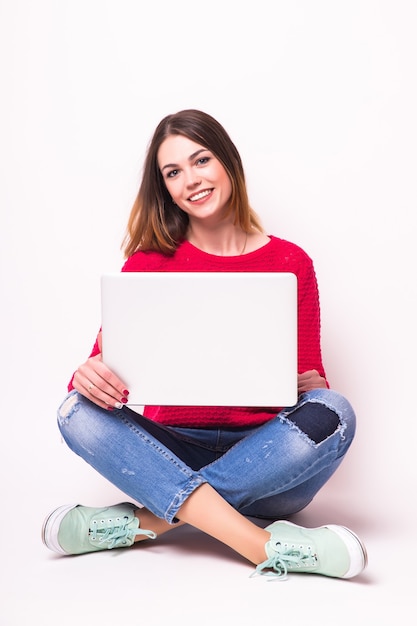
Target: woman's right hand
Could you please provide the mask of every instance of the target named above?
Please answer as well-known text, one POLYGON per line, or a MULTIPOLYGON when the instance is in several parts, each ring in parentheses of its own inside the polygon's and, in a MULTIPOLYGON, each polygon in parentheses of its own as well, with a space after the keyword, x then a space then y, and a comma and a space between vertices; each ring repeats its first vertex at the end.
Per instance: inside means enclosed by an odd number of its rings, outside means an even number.
POLYGON ((74 375, 72 383, 73 387, 81 394, 99 406, 103 408, 111 410, 114 408, 121 409, 126 402, 129 392, 126 388, 126 385, 102 362, 101 345, 101 331, 98 338, 100 353, 90 358, 78 368, 74 375))

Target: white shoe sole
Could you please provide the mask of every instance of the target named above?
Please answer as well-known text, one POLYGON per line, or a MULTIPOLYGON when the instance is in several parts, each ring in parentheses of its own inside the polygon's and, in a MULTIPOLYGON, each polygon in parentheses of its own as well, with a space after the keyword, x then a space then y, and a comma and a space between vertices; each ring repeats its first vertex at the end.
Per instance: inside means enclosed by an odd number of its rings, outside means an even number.
POLYGON ((344 542, 350 555, 350 566, 347 572, 341 577, 347 579, 358 575, 364 570, 368 562, 368 558, 366 549, 363 543, 355 533, 346 527, 337 525, 327 525, 323 527, 330 529, 338 535, 344 542))
POLYGON ((45 546, 56 553, 67 555, 69 553, 64 550, 59 543, 58 538, 58 534, 61 522, 67 513, 79 505, 73 504, 67 504, 55 509, 45 520, 42 527, 42 540, 45 546))

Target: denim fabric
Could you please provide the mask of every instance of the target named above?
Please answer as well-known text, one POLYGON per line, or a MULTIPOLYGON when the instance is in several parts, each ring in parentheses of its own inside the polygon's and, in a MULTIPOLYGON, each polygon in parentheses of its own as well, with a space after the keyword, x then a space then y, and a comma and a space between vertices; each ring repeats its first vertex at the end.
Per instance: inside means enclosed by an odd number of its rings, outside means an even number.
POLYGON ((355 413, 345 398, 333 390, 317 389, 300 396, 297 405, 282 411, 273 419, 256 428, 228 429, 214 428, 210 429, 165 427, 149 420, 126 407, 112 411, 103 410, 73 390, 58 409, 58 424, 63 437, 70 448, 127 495, 170 523, 175 523, 178 510, 190 494, 203 483, 208 483, 234 507, 246 515, 274 519, 289 516, 305 507, 338 467, 352 442, 355 430, 355 413), (320 417, 323 440, 316 443, 312 434, 313 426, 305 429, 313 439, 296 424, 308 424, 309 410, 315 421, 320 417), (335 413, 338 418, 335 430, 335 413))

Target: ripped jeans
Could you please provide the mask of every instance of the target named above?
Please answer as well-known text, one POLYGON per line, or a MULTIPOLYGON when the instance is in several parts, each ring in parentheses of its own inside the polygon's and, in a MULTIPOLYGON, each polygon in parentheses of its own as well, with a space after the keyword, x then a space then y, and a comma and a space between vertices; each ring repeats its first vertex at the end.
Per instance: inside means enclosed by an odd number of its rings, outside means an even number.
POLYGON ((286 517, 304 508, 339 466, 351 443, 355 432, 355 415, 348 401, 334 390, 317 389, 301 395, 296 406, 281 411, 277 416, 264 424, 251 428, 211 429, 167 427, 151 421, 126 407, 119 410, 108 411, 99 407, 75 391, 70 392, 60 407, 58 413, 58 425, 64 439, 70 448, 119 489, 159 517, 175 524, 178 511, 187 498, 203 483, 208 483, 227 501, 244 515, 273 519, 286 517))

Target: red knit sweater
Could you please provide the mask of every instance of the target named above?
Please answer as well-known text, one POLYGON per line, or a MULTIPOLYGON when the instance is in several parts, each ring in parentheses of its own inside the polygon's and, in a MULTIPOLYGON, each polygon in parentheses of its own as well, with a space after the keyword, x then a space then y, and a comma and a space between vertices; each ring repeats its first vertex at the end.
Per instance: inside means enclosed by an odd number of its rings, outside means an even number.
MULTIPOLYGON (((322 362, 320 343, 320 321, 319 298, 316 277, 312 261, 301 248, 290 242, 271 236, 268 243, 256 251, 239 256, 217 256, 202 251, 186 241, 180 245, 173 256, 166 256, 154 251, 144 252, 140 251, 131 256, 123 266, 122 271, 129 272, 149 271, 158 272, 207 271, 252 272, 293 272, 298 278, 298 369, 299 373, 315 369, 325 378, 325 373, 322 362)), ((145 416, 161 424, 191 427, 249 427, 263 423, 277 414, 279 407, 193 407, 147 406, 144 410, 145 416)), ((90 355, 97 355, 99 351, 97 340, 90 355)), ((68 386, 72 390, 72 380, 68 386)))

